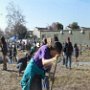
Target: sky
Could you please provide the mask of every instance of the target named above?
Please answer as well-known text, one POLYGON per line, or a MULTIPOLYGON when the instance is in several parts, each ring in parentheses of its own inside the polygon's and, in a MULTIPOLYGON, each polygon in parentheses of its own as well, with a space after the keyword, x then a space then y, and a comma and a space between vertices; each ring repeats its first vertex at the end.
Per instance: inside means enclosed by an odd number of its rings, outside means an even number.
POLYGON ((90 27, 90 0, 0 0, 0 28, 4 30, 5 29, 7 25, 7 21, 6 17, 7 13, 6 7, 8 6, 8 3, 12 2, 22 10, 22 14, 25 16, 26 24, 26 25, 29 30, 34 28, 35 27, 45 27, 52 24, 54 22, 59 22, 63 24, 64 26, 65 27, 69 25, 70 23, 74 22, 78 22, 78 24, 82 27, 90 27))

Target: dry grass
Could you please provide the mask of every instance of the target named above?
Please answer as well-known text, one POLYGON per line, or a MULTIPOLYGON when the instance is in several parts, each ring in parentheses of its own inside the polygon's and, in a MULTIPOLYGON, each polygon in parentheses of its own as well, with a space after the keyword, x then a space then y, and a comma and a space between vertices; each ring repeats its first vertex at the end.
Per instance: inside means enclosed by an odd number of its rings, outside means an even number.
POLYGON ((21 77, 18 77, 17 70, 16 69, 16 65, 12 64, 8 64, 8 71, 3 71, 2 69, 2 65, 0 65, 0 90, 21 90, 20 87, 20 81, 21 77))
POLYGON ((85 61, 86 62, 90 61, 90 50, 85 50, 87 51, 83 51, 82 53, 83 54, 79 56, 79 60, 81 61, 85 61))
MULTIPOLYGON (((84 66, 75 67, 71 70, 67 69, 61 65, 59 63, 58 65, 56 75, 55 83, 54 84, 54 89, 52 90, 90 90, 90 66, 86 66, 88 67, 84 66)), ((18 77, 18 73, 16 67, 16 65, 14 64, 8 64, 8 71, 3 71, 2 68, 2 64, 0 64, 0 90, 21 90, 20 85, 20 83, 21 77, 18 77)), ((79 61, 90 61, 90 56, 86 53, 88 52, 83 52, 81 56, 79 57, 79 61)), ((22 52, 18 54, 19 58, 23 56, 23 53, 22 52)))
MULTIPOLYGON (((71 70, 70 70, 58 65, 56 75, 54 86, 54 89, 52 90, 90 90, 90 69, 87 69, 86 66, 83 70, 82 68, 83 66, 79 68, 74 68, 71 70)), ((18 77, 17 68, 16 70, 16 65, 14 64, 8 64, 8 71, 3 71, 2 69, 2 65, 0 65, 0 90, 21 90, 20 85, 20 83, 21 77, 18 77)))
POLYGON ((60 71, 56 71, 59 73, 55 75, 57 76, 56 77, 54 87, 55 89, 53 90, 90 90, 90 69, 84 68, 85 69, 79 68, 73 68, 72 70, 68 70, 64 68, 59 69, 61 68, 57 69, 60 71))

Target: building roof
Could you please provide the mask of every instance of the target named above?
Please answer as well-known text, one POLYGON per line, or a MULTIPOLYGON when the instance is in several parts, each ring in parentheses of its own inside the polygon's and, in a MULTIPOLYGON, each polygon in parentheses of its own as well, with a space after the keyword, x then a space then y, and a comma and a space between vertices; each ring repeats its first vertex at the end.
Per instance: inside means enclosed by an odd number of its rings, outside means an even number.
POLYGON ((41 32, 60 32, 60 30, 52 30, 47 28, 35 27, 41 32))
POLYGON ((36 27, 38 30, 48 30, 48 28, 36 27))
POLYGON ((90 27, 81 27, 81 28, 86 30, 90 30, 90 27))

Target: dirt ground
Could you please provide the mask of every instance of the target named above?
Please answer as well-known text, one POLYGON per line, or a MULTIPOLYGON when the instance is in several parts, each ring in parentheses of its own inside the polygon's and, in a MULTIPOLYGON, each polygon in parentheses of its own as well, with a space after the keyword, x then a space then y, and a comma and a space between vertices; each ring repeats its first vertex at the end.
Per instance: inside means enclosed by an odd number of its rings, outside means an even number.
MULTIPOLYGON (((76 67, 75 69, 75 67, 71 69, 72 70, 67 69, 63 66, 58 65, 56 75, 54 86, 54 89, 52 90, 90 90, 90 69, 86 69, 88 68, 86 67, 82 69, 83 66, 79 67, 80 68, 76 67)), ((21 90, 20 85, 20 83, 21 77, 18 77, 17 68, 16 70, 16 65, 14 64, 8 64, 8 71, 3 71, 2 69, 2 65, 0 65, 0 90, 21 90)))
POLYGON ((21 90, 20 87, 20 81, 21 77, 18 77, 18 74, 16 69, 16 65, 14 64, 8 64, 8 71, 3 71, 2 68, 2 63, 0 66, 0 90, 21 90))
MULTIPOLYGON (((54 86, 53 90, 90 90, 90 66, 82 66, 84 65, 80 66, 74 67, 70 70, 65 68, 63 65, 59 64, 58 64, 57 68, 57 72, 56 73, 54 86)), ((16 68, 16 64, 8 64, 8 71, 3 71, 2 68, 2 64, 0 64, 0 90, 21 90, 20 83, 21 77, 18 77, 18 73, 16 68)), ((90 61, 90 58, 89 53, 86 52, 82 54, 83 55, 79 57, 80 62, 81 60, 84 61, 90 61)), ((19 54, 20 58, 22 54, 19 54)))
POLYGON ((66 69, 64 69, 66 68, 62 66, 58 66, 57 69, 56 77, 54 87, 55 89, 53 90, 90 90, 90 66, 83 66, 73 67, 72 70, 66 69))

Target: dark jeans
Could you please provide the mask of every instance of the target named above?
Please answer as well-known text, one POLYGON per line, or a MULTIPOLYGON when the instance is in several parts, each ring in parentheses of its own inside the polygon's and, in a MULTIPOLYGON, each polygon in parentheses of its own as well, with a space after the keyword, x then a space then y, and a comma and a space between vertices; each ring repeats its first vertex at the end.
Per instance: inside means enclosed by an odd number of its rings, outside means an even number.
POLYGON ((65 57, 63 55, 63 65, 65 65, 65 57))
POLYGON ((25 69, 27 65, 23 65, 23 63, 18 63, 17 66, 17 68, 20 74, 24 69, 25 71, 25 69))
POLYGON ((71 68, 72 61, 71 57, 73 56, 69 55, 66 55, 66 61, 65 59, 66 63, 66 68, 69 68, 67 67, 71 68))
POLYGON ((34 76, 34 78, 32 80, 31 87, 30 85, 30 90, 42 90, 42 88, 41 77, 38 75, 34 76))
POLYGON ((45 76, 44 80, 42 80, 42 86, 43 90, 49 90, 50 89, 49 76, 45 76))

